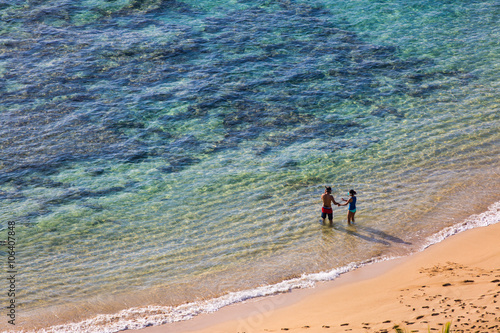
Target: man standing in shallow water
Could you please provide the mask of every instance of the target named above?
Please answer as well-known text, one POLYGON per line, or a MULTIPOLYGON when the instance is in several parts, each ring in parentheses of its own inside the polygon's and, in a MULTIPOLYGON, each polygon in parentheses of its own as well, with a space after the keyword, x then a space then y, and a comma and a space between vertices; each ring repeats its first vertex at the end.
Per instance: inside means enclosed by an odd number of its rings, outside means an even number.
POLYGON ((328 216, 330 224, 334 223, 333 222, 333 214, 332 203, 336 205, 340 205, 340 204, 336 202, 332 194, 331 195, 332 189, 332 188, 328 186, 329 187, 325 187, 325 192, 321 197, 323 203, 322 210, 321 219, 322 217, 322 221, 324 224, 326 216, 328 216))

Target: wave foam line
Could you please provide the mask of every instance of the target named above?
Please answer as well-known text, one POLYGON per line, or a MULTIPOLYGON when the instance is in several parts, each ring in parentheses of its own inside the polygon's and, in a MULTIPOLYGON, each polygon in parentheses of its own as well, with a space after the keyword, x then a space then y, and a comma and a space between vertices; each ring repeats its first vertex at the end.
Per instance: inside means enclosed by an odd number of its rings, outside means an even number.
MULTIPOLYGON (((214 299, 198 302, 192 302, 173 307, 169 306, 157 306, 137 307, 123 310, 115 314, 102 315, 80 322, 54 326, 37 331, 43 333, 78 333, 84 331, 90 333, 113 333, 129 329, 137 329, 188 320, 200 314, 212 313, 226 306, 259 297, 275 295, 293 290, 314 287, 317 282, 333 280, 343 274, 366 265, 393 259, 397 257, 382 257, 370 259, 360 263, 353 263, 330 271, 310 274, 304 274, 300 277, 283 281, 279 283, 237 292, 232 292, 214 299)), ((427 238, 424 246, 420 249, 421 251, 434 244, 438 243, 455 234, 478 227, 483 227, 500 222, 500 201, 489 207, 487 211, 477 215, 472 215, 463 222, 447 228, 427 238)))
POLYGON ((90 333, 112 333, 129 329, 138 329, 192 319, 199 314, 212 313, 223 307, 258 297, 269 296, 287 292, 295 289, 312 288, 317 282, 332 280, 336 278, 342 274, 355 269, 361 266, 372 262, 374 260, 370 260, 369 262, 358 264, 353 263, 346 266, 329 271, 311 274, 304 274, 300 277, 283 281, 279 283, 237 292, 232 292, 214 299, 204 301, 188 303, 173 307, 171 306, 157 306, 137 307, 123 310, 115 314, 99 315, 93 318, 77 323, 72 323, 54 326, 37 331, 45 333, 67 333, 80 332, 84 331, 90 333))
POLYGON ((427 238, 425 243, 420 250, 421 251, 425 249, 434 244, 441 242, 445 239, 451 236, 462 232, 471 229, 475 228, 488 226, 500 222, 500 202, 497 202, 489 206, 487 211, 480 214, 476 214, 469 217, 462 222, 446 228, 435 234, 427 238))

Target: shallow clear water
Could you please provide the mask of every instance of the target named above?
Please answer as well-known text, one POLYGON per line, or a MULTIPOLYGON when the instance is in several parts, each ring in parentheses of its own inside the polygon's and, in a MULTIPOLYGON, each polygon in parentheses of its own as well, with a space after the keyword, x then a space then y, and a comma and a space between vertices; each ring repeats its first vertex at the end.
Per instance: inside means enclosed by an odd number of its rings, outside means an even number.
MULTIPOLYGON (((16 221, 19 315, 17 329, 64 324, 58 330, 82 330, 83 324, 71 325, 101 313, 111 314, 134 307, 169 306, 215 299, 230 292, 254 290, 309 274, 332 271, 372 259, 410 254, 426 245, 431 236, 455 226, 499 201, 499 170, 500 4, 491 1, 453 2, 294 1, 70 1, 17 1, 0 5, 1 147, 0 185, 2 238, 7 238, 7 221, 16 221), (319 225, 320 197, 326 184, 334 187, 335 198, 346 197, 352 187, 358 192, 357 226, 346 226, 346 208, 335 208, 334 226, 319 225)), ((134 312, 129 321, 142 324, 145 318, 134 312)), ((487 223, 499 222, 494 211, 487 223)), ((0 329, 13 329, 5 322, 0 322, 0 329)))

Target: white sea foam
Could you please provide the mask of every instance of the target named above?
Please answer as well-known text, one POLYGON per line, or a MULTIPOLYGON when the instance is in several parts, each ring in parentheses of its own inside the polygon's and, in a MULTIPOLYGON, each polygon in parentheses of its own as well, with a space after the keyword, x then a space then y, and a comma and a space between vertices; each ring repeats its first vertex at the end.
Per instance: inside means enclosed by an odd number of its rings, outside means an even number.
MULTIPOLYGON (((136 307, 121 311, 115 314, 105 315, 99 315, 93 318, 77 323, 73 323, 55 326, 44 329, 38 332, 55 333, 67 332, 110 333, 130 329, 137 329, 164 324, 188 320, 200 314, 212 313, 226 306, 259 297, 275 295, 297 289, 314 287, 317 282, 333 280, 342 274, 372 263, 393 259, 388 257, 381 257, 372 259, 359 263, 354 263, 329 271, 310 274, 304 274, 300 277, 286 280, 276 284, 263 286, 247 290, 229 293, 214 299, 204 301, 188 303, 173 307, 169 306, 158 306, 136 307)), ((445 229, 427 238, 425 244, 420 250, 423 250, 433 244, 440 242, 453 235, 473 228, 491 225, 500 222, 500 201, 489 207, 487 211, 480 214, 470 216, 465 221, 445 229)))
POLYGON ((500 220, 500 202, 496 202, 489 207, 488 210, 480 214, 473 215, 469 217, 462 222, 446 228, 435 234, 429 237, 428 237, 421 250, 423 250, 432 245, 438 243, 451 236, 467 230, 479 227, 483 227, 494 224, 498 223, 500 220))
POLYGON ((77 323, 73 323, 55 326, 41 330, 40 332, 54 333, 65 332, 81 332, 83 331, 91 333, 104 332, 108 333, 121 331, 128 329, 139 329, 149 326, 158 325, 188 320, 200 314, 214 312, 225 306, 251 299, 259 297, 274 295, 290 291, 294 289, 310 288, 320 281, 325 281, 332 280, 344 273, 352 270, 369 263, 352 264, 326 272, 310 274, 305 274, 300 277, 286 280, 276 284, 263 286, 252 289, 236 292, 232 292, 217 298, 205 301, 188 303, 174 307, 168 306, 154 306, 130 308, 111 315, 99 315, 93 318, 77 323))

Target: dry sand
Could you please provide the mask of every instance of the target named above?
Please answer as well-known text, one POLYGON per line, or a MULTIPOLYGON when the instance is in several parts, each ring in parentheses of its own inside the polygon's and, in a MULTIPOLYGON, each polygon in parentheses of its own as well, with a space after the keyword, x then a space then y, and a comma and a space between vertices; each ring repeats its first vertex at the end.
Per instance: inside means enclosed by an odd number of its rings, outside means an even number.
POLYGON ((315 333, 342 332, 394 332, 394 324, 411 332, 439 332, 447 322, 452 322, 452 332, 500 332, 500 223, 487 227, 474 229, 454 236, 421 252, 405 258, 370 265, 343 275, 334 281, 323 283, 310 290, 299 290, 286 294, 258 299, 224 308, 214 314, 202 315, 189 321, 148 328, 137 331, 138 333, 195 332, 201 333, 274 332, 315 333))

